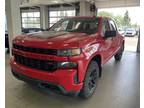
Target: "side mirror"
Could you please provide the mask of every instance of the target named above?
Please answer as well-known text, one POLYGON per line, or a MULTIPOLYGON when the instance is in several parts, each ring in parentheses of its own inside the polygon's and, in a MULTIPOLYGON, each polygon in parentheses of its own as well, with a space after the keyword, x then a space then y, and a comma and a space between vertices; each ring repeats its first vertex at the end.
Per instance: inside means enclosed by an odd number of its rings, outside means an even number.
POLYGON ((106 38, 111 37, 115 37, 116 35, 116 31, 105 31, 105 33, 104 37, 106 38))

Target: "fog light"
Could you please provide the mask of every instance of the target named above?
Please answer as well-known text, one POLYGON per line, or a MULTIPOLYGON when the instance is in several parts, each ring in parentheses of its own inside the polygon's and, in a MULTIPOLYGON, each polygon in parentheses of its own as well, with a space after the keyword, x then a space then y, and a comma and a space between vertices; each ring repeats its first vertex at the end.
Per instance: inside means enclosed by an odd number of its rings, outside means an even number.
POLYGON ((59 62, 58 64, 58 68, 63 68, 63 69, 67 68, 68 69, 72 69, 77 67, 77 63, 73 62, 59 62))

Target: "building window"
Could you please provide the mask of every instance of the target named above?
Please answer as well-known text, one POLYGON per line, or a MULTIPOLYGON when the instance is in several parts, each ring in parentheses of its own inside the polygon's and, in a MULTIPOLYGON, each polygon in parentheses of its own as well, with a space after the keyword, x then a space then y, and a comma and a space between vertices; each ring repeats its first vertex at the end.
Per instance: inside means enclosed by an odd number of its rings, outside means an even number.
POLYGON ((50 27, 55 23, 60 20, 60 19, 65 17, 68 16, 75 16, 75 10, 67 10, 65 11, 50 11, 49 16, 50 14, 50 20, 49 18, 50 23, 50 27))
POLYGON ((40 12, 22 12, 22 28, 40 28, 40 12))

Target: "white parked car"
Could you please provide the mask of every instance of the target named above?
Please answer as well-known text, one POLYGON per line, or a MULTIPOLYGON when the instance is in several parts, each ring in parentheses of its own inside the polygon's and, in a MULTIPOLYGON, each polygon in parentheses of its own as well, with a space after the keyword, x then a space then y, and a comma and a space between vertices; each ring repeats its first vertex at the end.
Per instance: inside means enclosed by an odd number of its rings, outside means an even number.
POLYGON ((133 28, 127 28, 125 31, 124 35, 127 36, 128 36, 132 37, 136 35, 136 30, 133 28))

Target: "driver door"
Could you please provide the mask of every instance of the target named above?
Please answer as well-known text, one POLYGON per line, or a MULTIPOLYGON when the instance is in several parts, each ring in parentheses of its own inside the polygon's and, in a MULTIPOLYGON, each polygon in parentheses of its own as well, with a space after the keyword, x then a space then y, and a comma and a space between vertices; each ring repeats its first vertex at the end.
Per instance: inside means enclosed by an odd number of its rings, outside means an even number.
POLYGON ((112 31, 116 31, 116 36, 112 37, 112 42, 113 40, 112 45, 112 46, 113 54, 114 54, 116 50, 117 50, 120 45, 120 40, 118 34, 117 28, 115 22, 111 19, 109 20, 110 30, 112 31))
POLYGON ((113 51, 112 52, 112 48, 113 38, 112 37, 106 38, 105 37, 105 32, 110 30, 110 27, 107 19, 103 19, 102 24, 102 38, 103 38, 101 50, 103 55, 103 59, 105 63, 111 56, 113 51))

